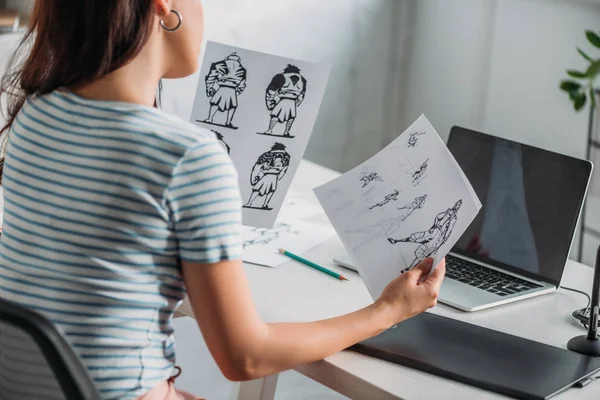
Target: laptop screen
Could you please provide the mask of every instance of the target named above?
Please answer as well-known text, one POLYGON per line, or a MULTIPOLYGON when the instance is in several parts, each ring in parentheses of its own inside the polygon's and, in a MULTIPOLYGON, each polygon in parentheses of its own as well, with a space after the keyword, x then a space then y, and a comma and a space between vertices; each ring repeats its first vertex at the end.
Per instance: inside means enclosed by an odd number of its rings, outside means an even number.
POLYGON ((477 217, 456 244, 454 252, 540 280, 559 285, 569 252, 591 173, 591 163, 581 160, 461 128, 453 127, 448 142, 448 147, 468 178, 482 203, 483 207, 477 217))

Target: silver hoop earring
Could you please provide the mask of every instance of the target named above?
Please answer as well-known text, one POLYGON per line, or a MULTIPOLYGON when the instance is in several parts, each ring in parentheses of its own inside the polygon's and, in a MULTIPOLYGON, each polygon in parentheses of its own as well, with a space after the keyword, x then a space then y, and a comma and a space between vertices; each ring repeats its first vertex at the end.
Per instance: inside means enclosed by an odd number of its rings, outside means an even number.
POLYGON ((180 13, 175 10, 171 10, 171 12, 175 14, 178 18, 178 22, 176 26, 172 28, 169 28, 165 25, 164 20, 161 19, 160 21, 160 25, 164 30, 169 32, 173 32, 179 29, 182 24, 183 20, 183 18, 180 13))

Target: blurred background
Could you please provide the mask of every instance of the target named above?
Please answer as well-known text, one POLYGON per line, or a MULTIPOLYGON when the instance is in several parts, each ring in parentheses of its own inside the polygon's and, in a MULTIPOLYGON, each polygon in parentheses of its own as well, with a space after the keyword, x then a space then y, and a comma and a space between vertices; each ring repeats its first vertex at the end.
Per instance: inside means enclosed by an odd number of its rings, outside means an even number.
MULTIPOLYGON (((309 160, 342 172, 349 170, 374 154, 390 142, 421 114, 425 114, 442 138, 446 139, 451 127, 458 125, 581 158, 597 159, 594 143, 589 147, 591 101, 589 97, 581 110, 575 111, 573 102, 559 86, 569 68, 585 72, 591 63, 576 51, 578 47, 596 61, 600 56, 600 50, 586 39, 585 30, 600 31, 600 0, 251 0, 204 0, 206 23, 205 39, 295 58, 331 64, 332 71, 323 106, 305 156, 309 160)), ((163 108, 185 119, 189 119, 198 80, 198 74, 185 79, 164 82, 163 108)), ((583 253, 579 255, 579 244, 575 244, 571 257, 593 264, 595 249, 600 242, 600 184, 595 182, 588 201, 583 253)), ((19 9, 26 14, 33 0, 4 0, 4 6, 19 9)), ((0 37, 0 65, 12 46, 0 37)), ((591 133, 599 137, 597 126, 592 126, 591 133)))

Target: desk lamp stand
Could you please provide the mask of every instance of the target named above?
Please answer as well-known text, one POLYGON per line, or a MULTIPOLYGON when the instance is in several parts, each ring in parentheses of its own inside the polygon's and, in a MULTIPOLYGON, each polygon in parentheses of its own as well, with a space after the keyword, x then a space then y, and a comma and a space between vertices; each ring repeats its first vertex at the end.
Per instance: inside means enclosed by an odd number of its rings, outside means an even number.
POLYGON ((593 286, 591 298, 590 312, 588 324, 588 331, 587 335, 575 337, 568 342, 567 347, 569 350, 594 357, 600 357, 600 341, 597 336, 598 324, 600 293, 600 246, 597 252, 594 275, 593 282, 593 286))

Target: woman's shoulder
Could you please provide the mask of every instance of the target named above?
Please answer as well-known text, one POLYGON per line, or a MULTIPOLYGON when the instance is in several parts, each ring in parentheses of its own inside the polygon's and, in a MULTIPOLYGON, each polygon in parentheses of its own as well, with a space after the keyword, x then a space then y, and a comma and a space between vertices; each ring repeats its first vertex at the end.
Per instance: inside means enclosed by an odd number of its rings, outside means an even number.
POLYGON ((157 108, 129 103, 113 101, 101 101, 86 99, 68 91, 56 91, 45 95, 32 97, 27 102, 37 109, 46 109, 58 118, 63 118, 59 122, 69 125, 94 128, 100 134, 104 132, 130 132, 135 135, 143 137, 148 144, 158 145, 172 154, 184 154, 189 148, 208 143, 217 143, 216 133, 182 120, 157 108))

